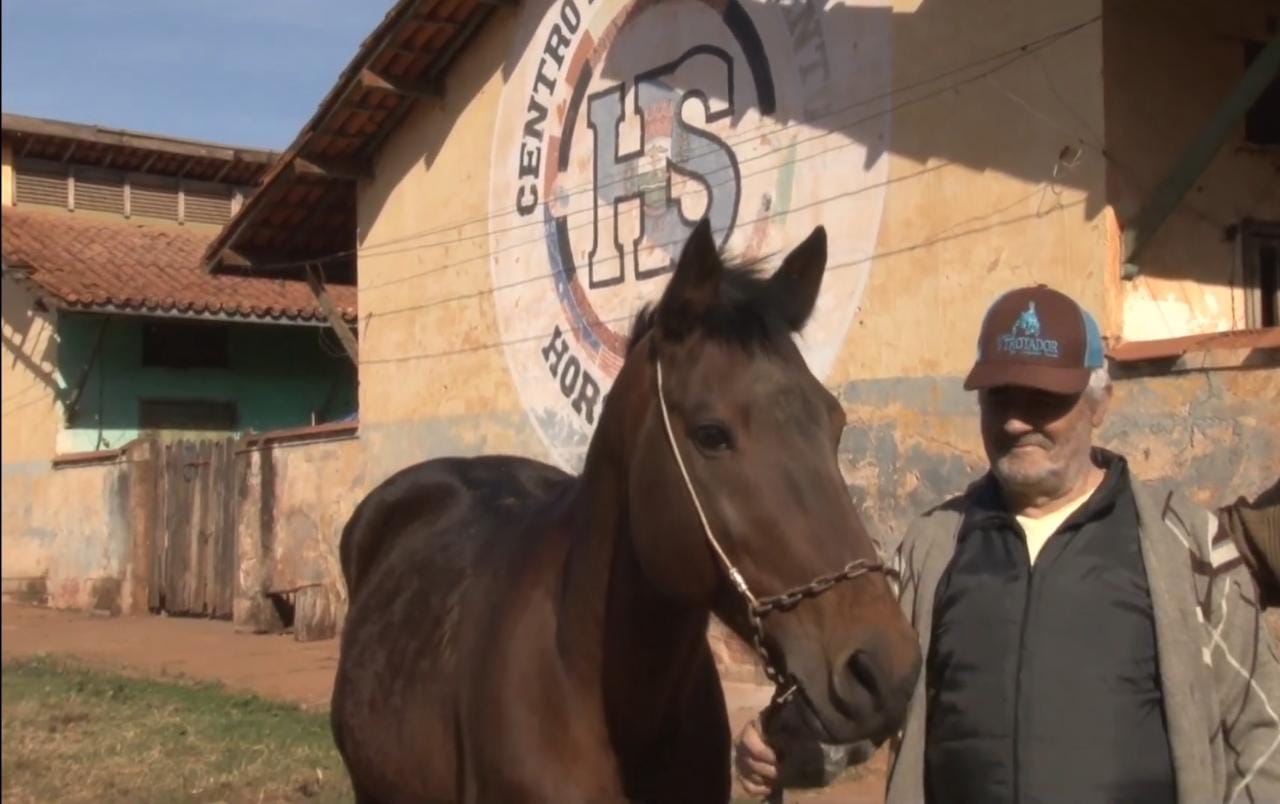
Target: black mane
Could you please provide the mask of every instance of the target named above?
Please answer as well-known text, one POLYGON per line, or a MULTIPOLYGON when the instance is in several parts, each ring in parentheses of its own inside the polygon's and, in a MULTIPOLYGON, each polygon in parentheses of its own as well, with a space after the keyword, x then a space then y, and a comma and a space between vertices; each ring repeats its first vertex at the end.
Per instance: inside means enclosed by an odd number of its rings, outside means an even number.
MULTIPOLYGON (((790 343, 791 332, 781 308, 758 264, 726 264, 720 277, 717 298, 687 330, 709 339, 734 345, 748 351, 757 349, 773 351, 785 343, 790 343)), ((634 319, 626 350, 628 357, 638 342, 656 326, 660 302, 644 305, 634 319)))

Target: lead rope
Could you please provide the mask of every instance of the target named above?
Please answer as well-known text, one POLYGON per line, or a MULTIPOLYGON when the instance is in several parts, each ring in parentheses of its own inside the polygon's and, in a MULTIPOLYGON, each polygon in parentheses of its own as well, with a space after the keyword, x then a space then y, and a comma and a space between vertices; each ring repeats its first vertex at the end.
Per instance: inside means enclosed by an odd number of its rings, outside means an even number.
POLYGON ((735 587, 746 599, 751 609, 755 609, 758 603, 742 575, 732 563, 716 538, 692 483, 673 432, 665 400, 664 387, 662 376, 662 365, 660 360, 656 362, 657 390, 666 434, 687 489, 700 519, 704 534, 719 557, 735 587))
MULTIPOLYGON (((697 512, 705 535, 724 567, 733 585, 746 600, 748 616, 753 632, 754 649, 760 656, 765 674, 775 687, 771 700, 761 715, 762 723, 799 689, 798 682, 793 677, 778 670, 764 644, 763 618, 776 611, 787 611, 804 599, 820 595, 838 583, 875 571, 884 571, 883 562, 858 559, 850 562, 839 572, 817 578, 806 585, 760 600, 753 594, 744 578, 731 561, 715 536, 687 470, 672 427, 665 398, 661 360, 655 360, 657 392, 666 435, 687 490, 697 512)), ((774 789, 766 801, 778 804, 783 800, 781 787, 774 789)))
MULTIPOLYGON (((761 715, 761 723, 765 722, 771 713, 795 692, 798 685, 775 668, 763 642, 763 626, 759 616, 760 603, 750 589, 745 579, 731 561, 715 536, 689 475, 673 431, 665 398, 661 360, 655 360, 657 392, 665 431, 687 490, 699 517, 705 536, 718 556, 734 586, 746 600, 748 613, 753 630, 754 647, 761 658, 766 675, 775 686, 770 702, 761 715)), ((779 786, 770 791, 765 800, 766 804, 783 804, 783 788, 779 786)))

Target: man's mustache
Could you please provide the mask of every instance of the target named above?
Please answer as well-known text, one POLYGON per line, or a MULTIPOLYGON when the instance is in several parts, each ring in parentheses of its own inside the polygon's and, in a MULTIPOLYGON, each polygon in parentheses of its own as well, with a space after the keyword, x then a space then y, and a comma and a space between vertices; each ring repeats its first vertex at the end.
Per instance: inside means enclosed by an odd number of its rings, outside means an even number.
POLYGON ((1002 453, 1010 451, 1018 447, 1027 446, 1036 446, 1047 450, 1051 448, 1052 444, 1051 440, 1042 435, 1033 433, 1025 435, 1015 439, 1006 440, 1002 440, 1000 447, 1002 453))

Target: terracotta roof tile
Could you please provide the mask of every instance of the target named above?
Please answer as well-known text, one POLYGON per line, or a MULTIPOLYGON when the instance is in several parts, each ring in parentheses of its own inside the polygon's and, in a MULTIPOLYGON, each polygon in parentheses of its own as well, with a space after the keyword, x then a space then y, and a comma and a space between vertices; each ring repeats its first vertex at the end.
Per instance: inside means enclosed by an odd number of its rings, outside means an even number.
MULTIPOLYGON (((207 273, 202 266, 202 254, 217 232, 206 233, 176 226, 148 225, 71 214, 2 207, 2 254, 7 266, 29 268, 31 281, 68 306, 86 309, 109 307, 175 313, 214 313, 256 319, 320 320, 325 317, 304 281, 207 273)), ((356 289, 348 286, 329 285, 330 296, 346 320, 356 320, 356 289)))

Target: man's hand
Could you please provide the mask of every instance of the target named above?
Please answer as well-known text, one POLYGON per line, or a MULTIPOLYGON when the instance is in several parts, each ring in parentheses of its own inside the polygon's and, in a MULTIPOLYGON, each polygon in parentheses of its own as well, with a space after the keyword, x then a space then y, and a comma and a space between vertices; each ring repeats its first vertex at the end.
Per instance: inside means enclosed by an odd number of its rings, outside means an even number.
POLYGON ((754 718, 746 724, 739 736, 735 748, 735 764, 737 773, 744 789, 749 794, 762 797, 768 795, 776 784, 778 773, 776 755, 764 740, 758 718, 754 718))

